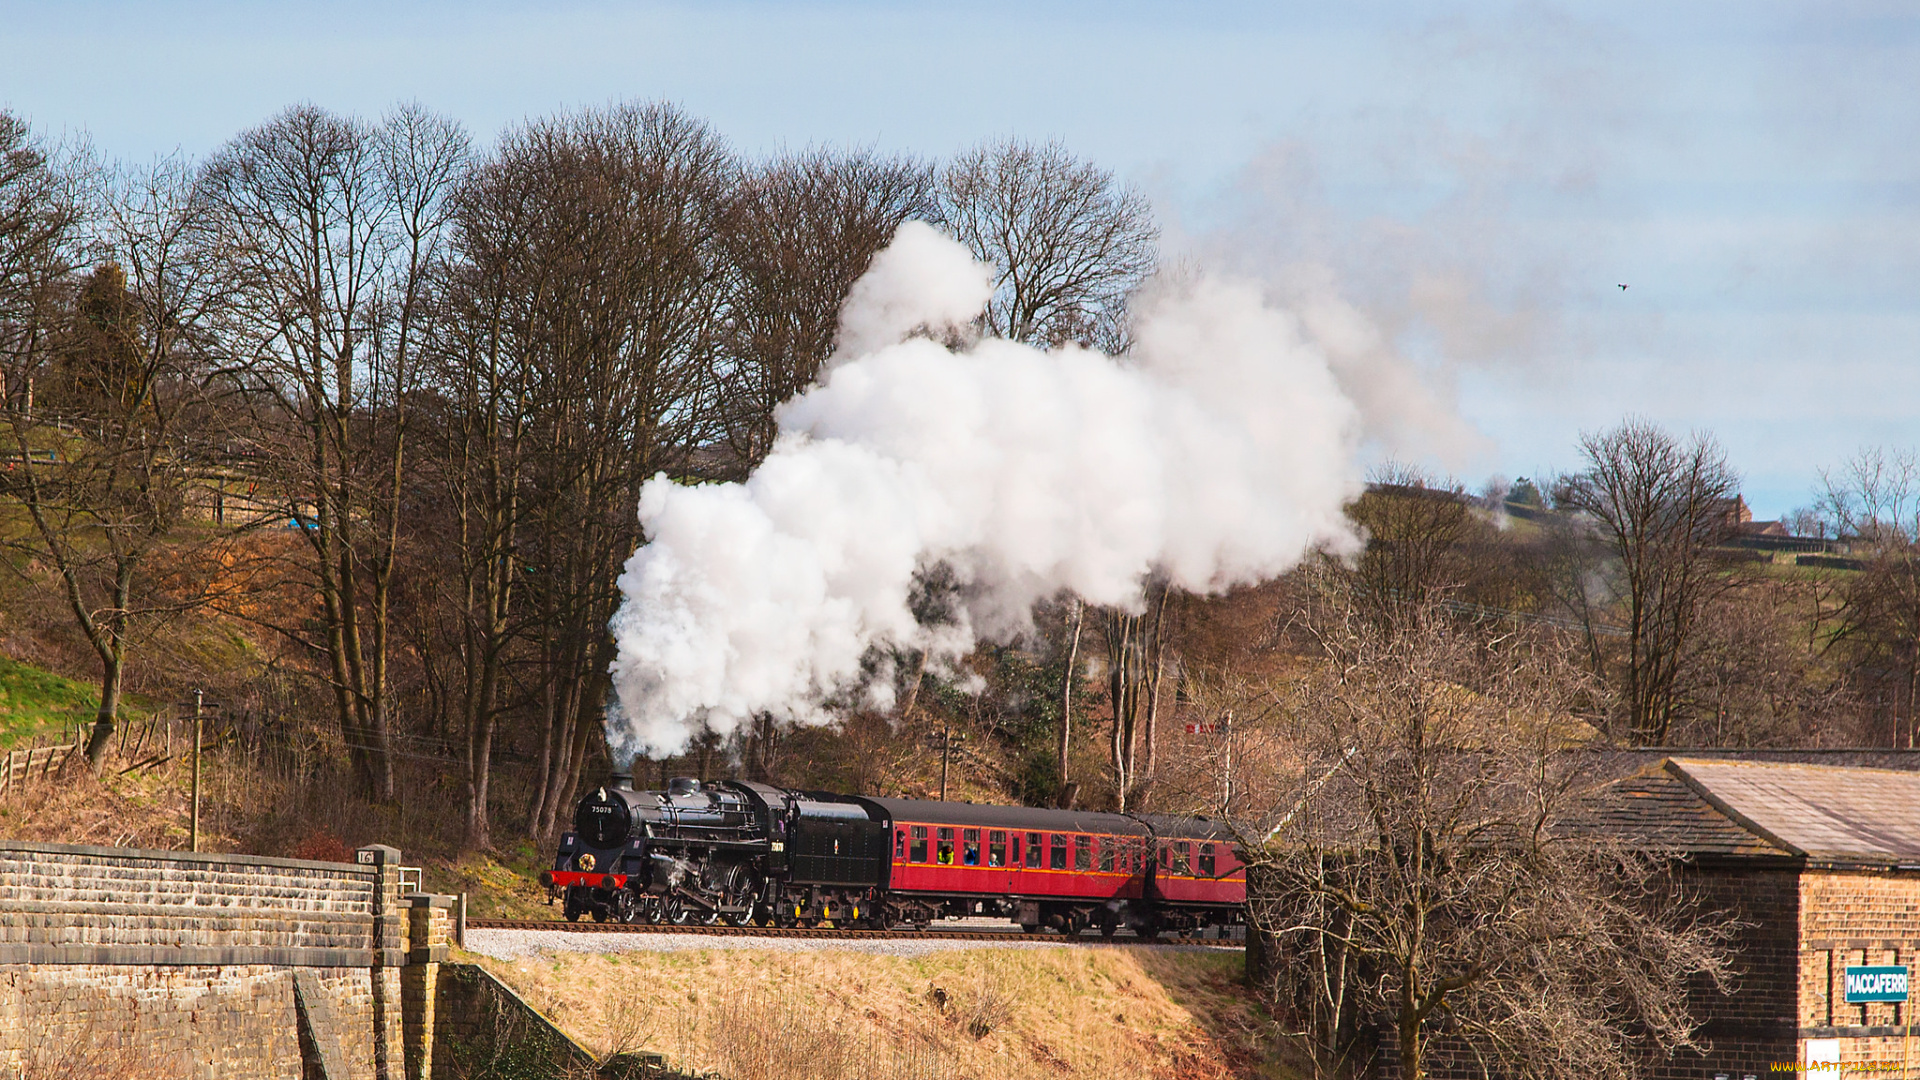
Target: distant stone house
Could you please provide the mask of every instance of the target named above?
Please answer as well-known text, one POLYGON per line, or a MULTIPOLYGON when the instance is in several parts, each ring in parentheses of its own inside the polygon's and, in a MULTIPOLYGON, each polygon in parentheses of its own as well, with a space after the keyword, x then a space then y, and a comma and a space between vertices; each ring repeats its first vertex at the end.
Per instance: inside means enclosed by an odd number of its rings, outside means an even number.
POLYGON ((1605 785, 1586 803, 1585 825, 1677 856, 1684 876, 1712 906, 1733 912, 1743 924, 1736 935, 1742 973, 1733 993, 1696 988, 1695 1005, 1709 1049, 1647 1064, 1649 1077, 1740 1079, 1812 1065, 1873 1066, 1878 1075, 1920 1075, 1920 1043, 1913 1042, 1911 1005, 1846 1003, 1845 980, 1847 967, 1913 967, 1920 947, 1920 772, 1787 762, 1670 757, 1605 785))

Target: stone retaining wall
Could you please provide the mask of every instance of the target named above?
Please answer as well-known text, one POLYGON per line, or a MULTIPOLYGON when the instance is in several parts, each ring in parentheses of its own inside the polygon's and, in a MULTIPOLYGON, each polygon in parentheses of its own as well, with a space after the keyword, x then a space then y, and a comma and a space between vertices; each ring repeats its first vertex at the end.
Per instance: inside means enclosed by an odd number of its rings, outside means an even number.
MULTIPOLYGON (((52 1072, 54 1064, 86 1060, 99 1075, 396 1080, 404 1074, 402 971, 409 958, 408 916, 415 904, 448 906, 446 898, 400 897, 397 850, 378 846, 362 849, 351 864, 225 855, 0 841, 0 1078, 52 1072)), ((443 917, 438 949, 445 953, 443 917)))
POLYGON ((479 968, 448 964, 455 898, 400 891, 399 851, 380 845, 362 848, 350 864, 225 855, 0 841, 0 1080, 85 1076, 91 1080, 257 1078, 272 1080, 432 1080, 439 1077, 664 1077, 657 1062, 622 1060, 602 1064, 479 968))

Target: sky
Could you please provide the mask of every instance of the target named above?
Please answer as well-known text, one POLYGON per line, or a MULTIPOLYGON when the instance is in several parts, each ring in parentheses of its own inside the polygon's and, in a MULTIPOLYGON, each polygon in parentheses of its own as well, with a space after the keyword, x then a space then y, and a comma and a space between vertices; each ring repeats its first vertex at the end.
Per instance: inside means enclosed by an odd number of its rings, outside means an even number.
POLYGON ((736 3, 145 3, 0 1, 0 104, 53 138, 86 137, 103 157, 139 161, 175 151, 198 157, 296 101, 369 116, 410 98, 463 120, 483 142, 524 118, 622 99, 670 99, 706 118, 747 155, 833 143, 941 157, 990 137, 1056 138, 1152 196, 1170 258, 1260 277, 1283 300, 1336 299, 1380 335, 1380 347, 1418 375, 1444 422, 1369 445, 1479 482, 1577 468, 1579 437, 1635 414, 1722 441, 1762 519, 1810 502, 1821 473, 1866 446, 1920 444, 1920 5, 1786 2, 1430 3, 736 3))

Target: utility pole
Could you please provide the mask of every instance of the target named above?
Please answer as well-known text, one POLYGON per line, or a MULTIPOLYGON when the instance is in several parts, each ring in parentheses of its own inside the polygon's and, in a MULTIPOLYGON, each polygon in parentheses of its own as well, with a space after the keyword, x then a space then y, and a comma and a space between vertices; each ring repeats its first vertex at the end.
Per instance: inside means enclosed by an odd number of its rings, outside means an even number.
POLYGON ((1227 709, 1224 714, 1221 733, 1224 760, 1222 801, 1220 812, 1222 820, 1230 820, 1231 802, 1233 795, 1233 759, 1232 726, 1234 715, 1233 709, 1227 709))
POLYGON ((951 717, 946 717, 943 722, 943 729, 941 734, 926 736, 926 744, 929 749, 937 749, 941 752, 940 801, 946 801, 948 794, 948 782, 951 751, 955 740, 964 742, 967 737, 963 734, 956 736, 951 729, 951 717))
POLYGON ((948 772, 952 740, 951 729, 951 716, 945 719, 942 740, 942 756, 940 794, 940 801, 946 801, 948 794, 948 772))
POLYGON ((190 851, 197 852, 199 847, 202 721, 204 694, 201 689, 195 689, 192 764, 192 801, 190 835, 190 851))

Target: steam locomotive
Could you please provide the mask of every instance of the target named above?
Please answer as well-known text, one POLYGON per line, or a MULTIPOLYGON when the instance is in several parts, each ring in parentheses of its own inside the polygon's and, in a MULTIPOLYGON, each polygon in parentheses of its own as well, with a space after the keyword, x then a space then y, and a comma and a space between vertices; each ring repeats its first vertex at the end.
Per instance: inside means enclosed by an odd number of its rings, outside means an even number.
POLYGON ((596 922, 813 926, 824 922, 859 928, 923 927, 942 917, 999 916, 1018 922, 1029 934, 1050 929, 1074 935, 1093 927, 1109 937, 1124 927, 1143 937, 1236 925, 1244 919, 1245 873, 1225 828, 1204 818, 1121 814, 855 796, 785 789, 752 782, 673 778, 665 791, 637 791, 623 774, 579 802, 572 831, 564 834, 553 868, 539 877, 570 922, 589 915, 596 922))

